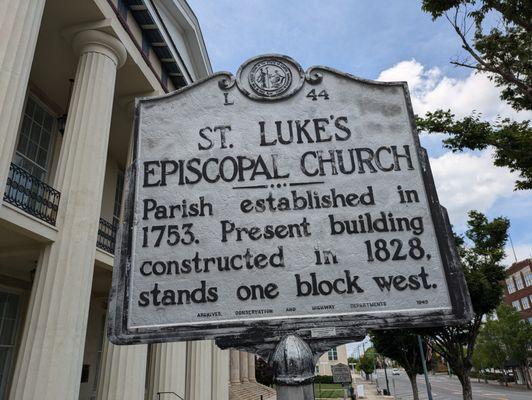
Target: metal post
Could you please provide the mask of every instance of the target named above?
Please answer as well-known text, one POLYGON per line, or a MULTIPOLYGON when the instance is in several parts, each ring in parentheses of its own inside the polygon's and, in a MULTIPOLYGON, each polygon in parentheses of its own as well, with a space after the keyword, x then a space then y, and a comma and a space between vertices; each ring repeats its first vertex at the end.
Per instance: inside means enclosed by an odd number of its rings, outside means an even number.
POLYGON ((428 400, 433 400, 430 384, 427 371, 425 356, 423 349, 422 340, 420 335, 417 335, 418 342, 423 369, 425 378, 426 386, 427 390, 428 400))
POLYGON ((311 349, 298 335, 289 335, 282 338, 276 347, 271 357, 271 363, 273 370, 273 379, 276 384, 277 400, 314 400, 314 394, 313 384, 314 376, 314 357, 311 349))
POLYGON ((388 378, 387 373, 387 371, 386 362, 385 357, 383 363, 385 376, 386 382, 387 391, 388 393, 386 394, 390 395, 390 391, 388 378))

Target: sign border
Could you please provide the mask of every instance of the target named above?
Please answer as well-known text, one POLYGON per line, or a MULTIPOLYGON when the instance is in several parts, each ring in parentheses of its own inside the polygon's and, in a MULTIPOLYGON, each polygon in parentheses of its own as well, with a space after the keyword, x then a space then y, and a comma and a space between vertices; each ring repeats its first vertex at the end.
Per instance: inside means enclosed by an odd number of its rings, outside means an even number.
MULTIPOLYGON (((124 218, 118 230, 112 284, 109 296, 109 309, 107 329, 109 340, 118 345, 212 339, 222 348, 235 347, 252 349, 257 353, 259 348, 270 348, 286 334, 296 334, 304 339, 313 347, 326 349, 328 342, 341 343, 364 334, 367 329, 375 328, 386 329, 458 324, 470 321, 473 313, 466 284, 454 243, 454 239, 446 209, 439 203, 426 150, 420 146, 407 82, 380 82, 364 79, 324 66, 311 66, 305 73, 305 81, 311 85, 322 81, 322 71, 358 82, 371 85, 400 87, 403 92, 415 148, 417 153, 433 224, 440 253, 452 309, 446 310, 412 312, 383 312, 384 317, 374 313, 358 313, 354 315, 331 316, 313 316, 262 321, 239 320, 217 324, 213 323, 184 326, 161 327, 151 330, 127 329, 129 298, 128 290, 131 265, 132 232, 136 178, 138 165, 139 123, 142 103, 151 103, 189 91, 209 80, 218 79, 219 89, 226 90, 234 86, 235 78, 230 72, 219 72, 179 90, 162 96, 136 99, 135 109, 133 161, 126 171, 124 218), (311 329, 318 327, 335 327, 336 336, 329 339, 312 337, 311 329), (320 322, 314 321, 319 317, 320 322)), ((247 64, 252 60, 270 57, 285 57, 294 63, 290 57, 273 54, 254 57, 243 64, 247 64)), ((289 94, 294 94, 302 88, 303 84, 289 94)), ((256 99, 250 98, 255 101, 261 101, 265 99, 256 99)))

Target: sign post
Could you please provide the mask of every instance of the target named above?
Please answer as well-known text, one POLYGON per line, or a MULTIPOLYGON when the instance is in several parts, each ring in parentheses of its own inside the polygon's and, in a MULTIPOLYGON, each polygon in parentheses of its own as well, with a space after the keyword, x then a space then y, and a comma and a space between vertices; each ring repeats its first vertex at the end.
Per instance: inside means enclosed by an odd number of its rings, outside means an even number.
POLYGON ((295 60, 281 55, 263 55, 246 61, 235 76, 223 71, 168 95, 136 100, 134 161, 127 171, 125 219, 121 226, 110 299, 108 333, 113 344, 127 344, 212 339, 222 348, 234 347, 259 354, 273 363, 280 386, 308 385, 312 380, 314 361, 331 347, 363 337, 367 330, 443 325, 469 320, 471 307, 445 210, 438 201, 426 153, 419 144, 406 82, 384 83, 360 79, 327 67, 311 67, 305 72, 295 60), (297 373, 282 366, 282 360, 293 349, 301 358, 297 373))

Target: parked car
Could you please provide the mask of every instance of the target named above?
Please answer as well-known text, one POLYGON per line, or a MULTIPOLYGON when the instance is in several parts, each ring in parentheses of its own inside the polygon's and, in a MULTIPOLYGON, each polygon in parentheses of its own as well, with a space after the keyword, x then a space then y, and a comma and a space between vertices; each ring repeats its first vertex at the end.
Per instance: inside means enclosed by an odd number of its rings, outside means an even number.
POLYGON ((392 371, 392 375, 400 375, 400 373, 398 369, 397 368, 393 368, 392 371))

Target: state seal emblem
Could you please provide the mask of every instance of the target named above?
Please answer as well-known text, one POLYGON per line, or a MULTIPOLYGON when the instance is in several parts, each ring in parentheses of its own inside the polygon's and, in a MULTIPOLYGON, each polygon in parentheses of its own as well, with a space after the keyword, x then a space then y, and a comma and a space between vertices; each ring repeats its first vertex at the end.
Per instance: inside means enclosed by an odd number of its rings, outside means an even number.
POLYGON ((283 93, 291 86, 292 80, 292 74, 289 67, 281 61, 271 59, 267 59, 258 62, 253 66, 248 76, 248 81, 251 88, 254 92, 261 96, 268 97, 272 97, 277 96, 283 93))

